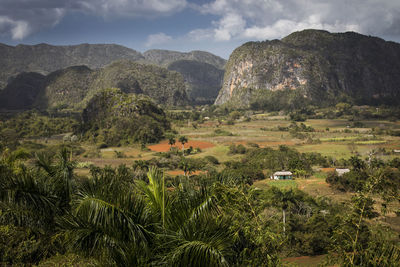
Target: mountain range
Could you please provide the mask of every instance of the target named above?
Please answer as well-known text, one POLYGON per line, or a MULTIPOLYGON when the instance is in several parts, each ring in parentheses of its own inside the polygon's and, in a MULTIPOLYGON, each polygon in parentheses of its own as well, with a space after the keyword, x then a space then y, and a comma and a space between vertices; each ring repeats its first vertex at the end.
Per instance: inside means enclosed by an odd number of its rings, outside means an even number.
POLYGON ((278 110, 283 99, 287 106, 299 106, 306 104, 321 106, 330 106, 342 101, 358 105, 400 105, 400 44, 353 32, 335 33, 319 30, 305 30, 299 32, 295 32, 279 40, 246 43, 234 50, 228 61, 207 52, 195 51, 186 53, 164 50, 150 50, 143 53, 121 46, 112 44, 95 45, 85 44, 70 46, 52 46, 47 44, 11 46, 0 44, 0 104, 2 109, 57 108, 68 108, 82 110, 93 95, 105 88, 120 88, 122 92, 148 95, 157 103, 170 106, 205 104, 225 104, 236 108, 261 107, 275 105, 278 110))
POLYGON ((46 44, 9 46, 0 43, 0 104, 2 108, 13 109, 46 108, 60 106, 71 108, 83 108, 85 102, 97 91, 107 87, 120 87, 124 92, 143 93, 153 98, 156 102, 168 105, 183 105, 193 103, 213 103, 222 83, 225 60, 208 52, 194 51, 186 53, 164 50, 150 50, 142 54, 132 49, 113 44, 85 44, 69 46, 54 46, 46 44), (200 79, 205 80, 201 83, 197 83, 200 79), (180 67, 183 63, 184 69, 180 67), (186 88, 189 93, 184 92, 186 88), (173 67, 169 68, 172 63, 173 67))

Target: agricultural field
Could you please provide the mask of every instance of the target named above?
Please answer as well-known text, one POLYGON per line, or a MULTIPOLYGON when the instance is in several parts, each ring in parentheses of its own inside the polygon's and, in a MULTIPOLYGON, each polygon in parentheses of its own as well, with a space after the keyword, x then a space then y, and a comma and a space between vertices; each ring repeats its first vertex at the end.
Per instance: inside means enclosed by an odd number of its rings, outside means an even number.
MULTIPOLYGON (((237 122, 233 125, 220 124, 216 121, 207 121, 196 125, 196 129, 190 125, 174 125, 179 134, 187 137, 189 141, 184 147, 200 148, 202 152, 188 156, 193 158, 209 155, 215 156, 222 162, 231 159, 228 147, 232 144, 240 144, 245 145, 256 144, 260 147, 269 147, 276 148, 282 145, 292 147, 301 152, 317 152, 333 158, 348 158, 355 154, 366 157, 372 152, 384 149, 389 153, 385 154, 376 154, 377 158, 387 159, 395 157, 393 150, 400 149, 400 137, 376 135, 371 134, 372 128, 381 127, 392 129, 400 129, 400 122, 376 121, 363 121, 367 128, 348 128, 349 121, 337 119, 332 120, 326 119, 307 120, 304 124, 313 127, 316 131, 308 133, 312 140, 305 140, 294 137, 287 131, 280 131, 277 127, 288 127, 292 123, 283 116, 275 116, 269 117, 262 114, 251 117, 251 121, 246 122, 242 121, 237 122)), ((156 152, 166 152, 171 148, 166 139, 158 144, 147 145, 147 149, 142 149, 139 145, 123 147, 111 147, 100 149, 100 158, 79 158, 79 160, 90 161, 100 166, 125 164, 141 159, 148 159, 154 156, 156 152), (122 152, 121 159, 116 152, 122 152)), ((181 144, 177 142, 173 147, 182 148, 181 144)))

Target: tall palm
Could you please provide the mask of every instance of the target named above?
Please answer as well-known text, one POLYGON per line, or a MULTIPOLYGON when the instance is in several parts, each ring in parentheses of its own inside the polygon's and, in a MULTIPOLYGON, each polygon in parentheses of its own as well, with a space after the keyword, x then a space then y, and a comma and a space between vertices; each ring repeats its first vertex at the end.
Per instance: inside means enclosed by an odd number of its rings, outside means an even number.
POLYGON ((295 201, 294 196, 292 189, 286 190, 281 190, 273 186, 272 190, 273 196, 272 201, 274 205, 282 209, 282 213, 283 231, 285 234, 286 230, 286 213, 290 203, 292 203, 295 201))
POLYGON ((181 136, 179 137, 179 141, 182 145, 182 150, 184 156, 184 145, 188 142, 188 138, 185 136, 181 136))
POLYGON ((172 147, 176 142, 175 136, 172 134, 168 135, 167 134, 168 143, 170 146, 170 150, 172 147))
POLYGON ((184 160, 186 159, 184 158, 183 157, 179 164, 179 168, 182 170, 183 170, 185 176, 187 177, 195 170, 195 166, 188 160, 184 160))

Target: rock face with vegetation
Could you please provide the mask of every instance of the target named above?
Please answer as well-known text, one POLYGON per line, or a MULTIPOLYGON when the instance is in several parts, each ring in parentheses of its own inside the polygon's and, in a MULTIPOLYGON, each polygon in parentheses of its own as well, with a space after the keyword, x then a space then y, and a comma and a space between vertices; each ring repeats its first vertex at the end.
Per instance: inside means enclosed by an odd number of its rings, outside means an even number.
POLYGON ((184 105, 188 103, 185 85, 183 78, 179 73, 155 66, 151 65, 142 64, 132 61, 124 60, 114 62, 102 69, 92 70, 85 66, 75 66, 53 72, 46 76, 40 74, 34 73, 21 74, 0 93, 0 102, 8 103, 3 107, 10 109, 24 109, 37 108, 41 109, 54 108, 58 109, 69 108, 79 110, 83 109, 92 96, 100 90, 113 87, 119 88, 126 93, 144 94, 149 96, 158 103, 166 105, 184 105))
POLYGON ((215 103, 220 104, 228 102, 235 105, 248 106, 255 102, 264 95, 276 91, 297 91, 309 102, 320 105, 330 105, 342 101, 358 104, 382 104, 397 105, 400 101, 400 44, 385 41, 378 38, 366 36, 352 32, 342 33, 333 33, 317 30, 305 30, 300 32, 296 32, 280 40, 246 43, 234 51, 226 65, 226 69, 223 86, 215 103))
POLYGON ((188 100, 185 88, 184 80, 180 74, 176 72, 170 71, 164 68, 152 65, 148 65, 130 61, 123 60, 115 62, 100 70, 95 74, 95 78, 91 88, 92 91, 113 87, 120 88, 123 92, 128 93, 144 94, 149 96, 157 103, 165 105, 184 105, 188 103, 188 100))
POLYGON ((99 143, 104 143, 108 145, 117 145, 123 143, 133 143, 138 142, 145 143, 158 142, 163 138, 166 130, 170 129, 170 125, 163 110, 156 105, 151 99, 146 96, 141 95, 125 94, 119 89, 106 89, 99 92, 89 101, 82 114, 82 120, 81 131, 87 138, 99 143))
POLYGON ((79 105, 79 104, 90 91, 90 86, 93 81, 93 71, 85 66, 76 66, 72 67, 69 67, 65 69, 55 71, 46 76, 45 82, 35 102, 34 106, 41 109, 52 108, 73 108, 79 105))
POLYGON ((170 64, 168 67, 169 70, 173 70, 181 73, 184 78, 186 86, 186 90, 190 99, 192 103, 197 104, 212 104, 215 100, 222 85, 224 71, 210 64, 192 60, 179 60, 170 64))

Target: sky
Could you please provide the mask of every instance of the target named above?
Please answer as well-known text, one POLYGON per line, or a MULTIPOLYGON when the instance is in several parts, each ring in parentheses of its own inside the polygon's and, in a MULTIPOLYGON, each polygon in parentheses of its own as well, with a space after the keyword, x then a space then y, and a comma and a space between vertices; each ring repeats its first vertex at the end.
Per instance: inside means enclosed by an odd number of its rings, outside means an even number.
POLYGON ((336 32, 355 31, 363 34, 377 36, 387 40, 400 42, 400 0, 0 0, 0 42, 10 45, 47 43, 55 45, 70 45, 84 43, 111 43, 123 45, 141 52, 151 49, 165 49, 185 52, 195 50, 209 51, 226 59, 235 48, 248 41, 255 41, 279 39, 295 31, 306 29, 320 29, 336 32))

